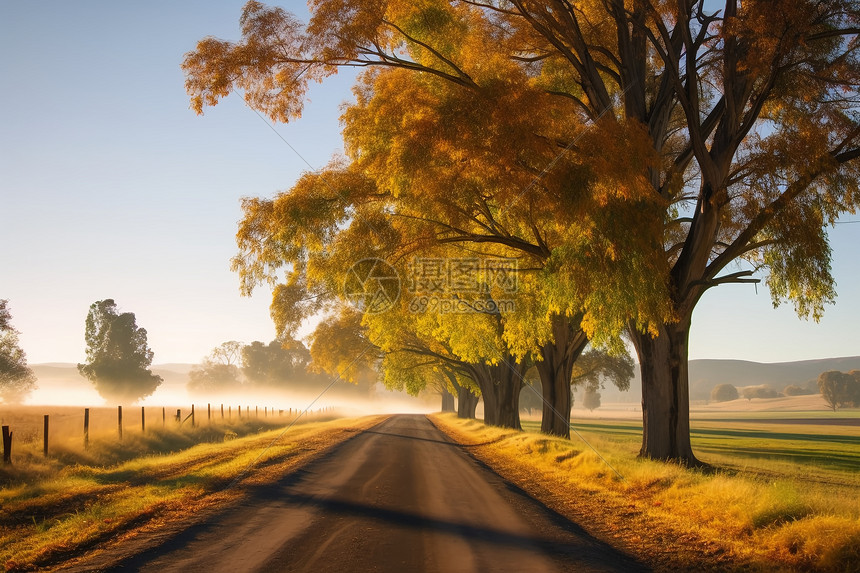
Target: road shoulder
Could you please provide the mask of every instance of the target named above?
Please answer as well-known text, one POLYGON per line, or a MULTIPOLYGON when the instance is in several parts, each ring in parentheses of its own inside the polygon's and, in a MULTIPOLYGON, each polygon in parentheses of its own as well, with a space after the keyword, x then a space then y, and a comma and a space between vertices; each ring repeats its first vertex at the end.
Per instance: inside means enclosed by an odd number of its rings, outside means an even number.
POLYGON ((571 484, 561 484, 532 464, 527 455, 514 455, 497 445, 517 430, 499 430, 500 438, 489 440, 478 438, 452 420, 448 420, 445 415, 431 414, 427 418, 452 441, 460 445, 474 458, 505 480, 554 512, 579 525, 591 536, 632 556, 658 571, 733 571, 748 570, 748 565, 737 561, 722 548, 706 546, 693 532, 681 534, 666 529, 665 524, 654 522, 630 500, 622 500, 571 484))

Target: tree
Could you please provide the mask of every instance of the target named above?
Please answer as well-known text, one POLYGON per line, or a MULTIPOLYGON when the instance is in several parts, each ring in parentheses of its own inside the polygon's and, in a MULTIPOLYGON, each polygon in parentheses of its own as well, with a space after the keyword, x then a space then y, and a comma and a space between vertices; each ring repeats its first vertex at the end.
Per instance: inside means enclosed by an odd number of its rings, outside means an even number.
POLYGON ((852 390, 851 395, 851 405, 856 408, 860 407, 860 370, 853 370, 847 373, 853 378, 853 382, 849 385, 852 390))
POLYGON ((259 341, 255 341, 242 348, 242 371, 248 381, 256 385, 282 387, 289 385, 302 385, 308 382, 308 369, 311 359, 311 355, 303 343, 288 336, 286 338, 273 340, 267 345, 259 341))
POLYGON ((840 407, 860 405, 860 382, 855 375, 857 371, 848 374, 837 371, 827 371, 819 375, 818 380, 818 386, 821 394, 828 405, 835 411, 840 407))
POLYGON ((631 357, 625 352, 616 355, 605 351, 592 348, 585 352, 575 364, 572 382, 574 386, 579 385, 584 386, 583 401, 583 406, 592 411, 601 405, 599 389, 604 388, 607 380, 611 382, 617 388, 623 391, 629 389, 630 382, 634 374, 634 363, 631 357))
POLYGON ((634 364, 633 360, 626 351, 615 353, 600 349, 591 348, 577 361, 572 373, 572 382, 573 386, 582 385, 594 391, 605 387, 605 382, 609 381, 618 389, 622 391, 629 390, 630 382, 634 375, 634 364))
POLYGON ((450 369, 445 372, 449 379, 451 386, 455 389, 457 400, 457 412, 458 418, 465 419, 476 419, 476 410, 480 397, 479 390, 475 385, 474 381, 453 369, 450 369))
POLYGON ((214 348, 203 360, 200 364, 193 367, 189 373, 188 387, 190 391, 203 394, 220 393, 237 390, 242 386, 241 373, 239 366, 242 355, 243 345, 236 341, 228 341, 214 348))
MULTIPOLYGON (((858 205, 858 70, 856 33, 857 5, 847 0, 727 1, 720 12, 694 0, 668 4, 645 0, 629 2, 594 0, 578 3, 493 0, 366 3, 326 0, 313 3, 307 27, 283 10, 249 1, 242 14, 243 43, 204 38, 183 62, 193 107, 198 111, 240 88, 251 106, 282 122, 299 117, 309 80, 320 81, 344 66, 369 67, 358 87, 359 103, 376 100, 385 112, 441 101, 437 109, 450 115, 412 113, 408 126, 375 111, 377 122, 363 122, 363 143, 352 157, 370 156, 380 166, 371 174, 382 192, 396 195, 435 170, 429 185, 440 188, 456 173, 453 196, 477 189, 476 209, 445 211, 440 223, 452 233, 436 239, 492 243, 533 253, 547 268, 585 274, 557 302, 560 317, 576 317, 586 311, 585 330, 618 328, 618 315, 628 315, 629 333, 639 356, 643 385, 643 456, 696 464, 689 437, 688 335, 695 306, 708 289, 727 284, 755 282, 754 270, 764 274, 775 304, 791 299, 799 315, 817 318, 835 295, 825 226, 858 205), (516 203, 500 214, 535 213, 535 206, 559 219, 559 226, 525 216, 516 224, 480 203, 499 184, 494 204, 516 203), (630 264, 628 279, 642 282, 644 289, 622 288, 624 272, 610 272, 610 288, 600 289, 587 272, 630 264), (424 144, 387 146, 386 129, 400 125, 405 139, 413 135, 424 144), (449 119, 448 125, 462 140, 425 137, 449 119), (544 239, 560 228, 570 241, 548 242, 544 239), (398 98, 384 98, 372 98, 386 88, 398 98), (601 304, 621 312, 600 314, 601 304), (568 221, 582 221, 571 234, 568 221)), ((419 208, 427 203, 420 187, 409 197, 419 208)))
MULTIPOLYGON (((350 146, 364 158, 360 170, 328 170, 322 176, 307 176, 289 192, 290 205, 301 205, 305 216, 286 224, 284 215, 290 217, 294 209, 284 209, 265 201, 249 200, 245 204, 246 217, 238 235, 243 252, 236 262, 244 280, 266 278, 262 262, 276 267, 286 262, 313 272, 309 262, 301 258, 294 244, 313 245, 350 219, 342 205, 358 205, 354 213, 365 238, 377 223, 361 200, 375 201, 383 196, 388 201, 378 213, 395 214, 395 223, 419 221, 406 231, 412 236, 401 243, 411 246, 425 244, 431 239, 438 243, 471 242, 495 243, 498 248, 489 254, 501 257, 500 247, 518 250, 544 266, 554 252, 556 258, 579 256, 584 246, 592 260, 602 251, 619 266, 629 264, 628 271, 646 269, 648 264, 631 255, 619 259, 609 239, 631 240, 630 226, 616 225, 601 231, 607 242, 600 252, 590 248, 573 232, 567 250, 554 248, 560 240, 554 227, 595 230, 582 216, 587 210, 569 199, 557 186, 570 184, 564 177, 536 186, 522 208, 507 210, 534 179, 540 164, 558 163, 556 142, 581 124, 571 103, 550 97, 541 89, 521 89, 526 84, 499 81, 507 71, 520 81, 526 76, 503 54, 490 65, 470 63, 472 92, 463 94, 440 83, 409 84, 403 73, 369 75, 358 105, 348 120, 350 146), (472 141, 481 155, 462 181, 454 181, 457 194, 451 194, 451 175, 464 171, 449 157, 443 175, 428 171, 404 156, 403 167, 392 171, 393 162, 367 150, 368 135, 371 142, 391 142, 392 149, 429 149, 437 154, 426 165, 443 165, 449 142, 472 141), (361 119, 381 107, 385 108, 386 133, 369 133, 360 127, 384 122, 361 119), (516 155, 526 155, 508 144, 511 139, 530 144, 528 164, 521 164, 516 155), (419 118, 437 116, 434 126, 451 126, 444 134, 421 129, 432 123, 419 118), (502 129, 485 124, 491 118, 508 117, 513 120, 502 129), (421 198, 408 193, 409 181, 421 181, 421 198), (420 113, 397 116, 426 101, 432 104, 420 113), (277 245, 283 236, 291 246, 257 249, 256 244, 277 245), (498 142, 489 149, 480 146, 490 132, 498 142), (540 126, 532 121, 550 116, 561 118, 557 125, 544 121, 540 126), (525 207, 541 202, 560 206, 556 209, 525 207), (378 175, 371 186, 360 180, 364 174, 378 175), (516 106, 542 104, 529 113, 516 106), (307 242, 308 229, 324 229, 307 242), (286 230, 267 228, 267 218, 286 230), (520 231, 534 235, 530 241, 520 238, 520 231), (439 215, 442 225, 426 225, 439 215), (555 114, 544 114, 551 105, 559 108, 555 114), (442 229, 451 231, 444 236, 430 236, 442 229), (381 186, 394 178, 396 188, 381 186), (389 201, 404 193, 396 207, 389 201), (403 134, 411 134, 415 141, 405 142, 403 134), (441 141, 437 150, 427 143, 441 141), (498 156, 507 149, 515 155, 498 156), (308 194, 314 183, 318 193, 308 194), (442 101, 431 101, 439 93, 442 101)), ((532 355, 540 364, 544 401, 543 431, 569 437, 570 377, 572 365, 588 341, 583 329, 579 303, 542 293, 535 298, 550 305, 522 319, 546 324, 538 328, 528 325, 518 331, 541 335, 504 335, 518 361, 532 355)), ((299 38, 295 20, 279 9, 268 9, 257 3, 248 3, 242 17, 243 33, 249 44, 235 45, 211 39, 204 40, 184 63, 195 107, 204 102, 195 98, 216 66, 237 66, 231 73, 252 73, 244 56, 259 48, 277 60, 268 60, 274 67, 287 66, 278 73, 287 73, 291 64, 266 50, 272 47, 258 41, 264 35, 279 29, 278 38, 289 43, 299 38), (238 59, 217 62, 221 56, 238 59)), ((573 166, 582 182, 591 181, 589 158, 601 157, 602 163, 623 171, 630 162, 620 158, 648 155, 647 149, 639 153, 628 145, 642 140, 614 130, 614 140, 601 136, 592 143, 590 132, 581 130, 580 160, 573 166), (611 143, 628 147, 616 153, 605 153, 611 143)), ((475 26, 455 26, 464 36, 449 45, 462 47, 458 59, 472 59, 471 50, 494 40, 491 28, 477 21, 475 26)), ((598 325, 611 324, 616 333, 629 315, 625 310, 620 321, 611 312, 619 306, 599 295, 587 325, 593 333, 598 325)), ((605 290, 611 290, 605 267, 594 265, 578 268, 566 268, 566 279, 587 280, 605 290)), ((626 196, 635 186, 617 176, 611 186, 604 184, 597 199, 605 214, 616 196, 626 196)), ((614 272, 625 277, 624 291, 642 293, 652 292, 650 278, 643 284, 630 284, 640 274, 614 272)), ((235 80, 252 91, 260 87, 258 77, 235 80)), ((638 217, 644 207, 641 201, 627 215, 638 217)), ((556 290, 575 290, 556 278, 556 290)), ((414 59, 421 62, 421 48, 412 45, 414 59)), ((294 96, 282 91, 279 105, 294 96)), ((287 105, 292 111, 276 117, 283 120, 299 108, 287 105)), ((461 10, 454 19, 472 17, 461 10)), ((289 46, 278 46, 278 52, 289 53, 289 46)), ((576 288, 584 293, 598 292, 589 288, 576 288)), ((224 84, 224 96, 233 86, 224 84)), ((252 97, 267 99, 261 91, 252 97)), ((563 174, 570 172, 565 158, 563 174)), ((219 97, 203 99, 213 104, 219 97)), ((515 400, 516 392, 504 393, 515 400)))
POLYGON ((88 363, 78 364, 78 371, 91 381, 101 396, 107 400, 120 401, 135 401, 152 394, 162 382, 162 378, 149 370, 154 354, 148 346, 146 329, 137 326, 135 315, 130 312, 119 314, 115 303, 111 298, 93 303, 90 307, 86 320, 85 338, 87 345, 86 354, 88 363))
POLYGON ((713 401, 718 402, 722 402, 736 400, 739 398, 739 393, 737 388, 731 384, 719 384, 714 387, 709 398, 713 401))
POLYGON ((214 361, 218 363, 230 366, 237 366, 241 363, 242 355, 242 351, 244 346, 241 342, 235 341, 228 341, 214 348, 210 354, 210 358, 214 361))
POLYGON ((593 389, 589 387, 587 387, 584 392, 583 399, 583 406, 587 409, 591 411, 600 407, 601 403, 601 397, 600 393, 593 389))
POLYGON ((771 399, 779 397, 779 393, 772 388, 766 385, 758 385, 756 386, 752 386, 744 387, 741 391, 742 396, 749 401, 755 398, 760 399, 771 399))
POLYGON ((311 359, 311 368, 318 372, 334 376, 348 383, 372 386, 378 379, 378 364, 382 357, 380 350, 368 337, 366 330, 361 324, 362 314, 354 308, 343 305, 336 314, 333 313, 320 322, 311 337, 310 353, 311 359))
POLYGON ((786 386, 783 390, 783 394, 786 396, 793 396, 810 395, 815 393, 814 391, 808 388, 797 385, 792 384, 786 386))
POLYGON ((11 313, 8 306, 8 300, 0 298, 0 396, 4 403, 21 403, 36 386, 36 378, 32 370, 28 365, 25 352, 20 348, 18 338, 19 332, 11 326, 11 313))

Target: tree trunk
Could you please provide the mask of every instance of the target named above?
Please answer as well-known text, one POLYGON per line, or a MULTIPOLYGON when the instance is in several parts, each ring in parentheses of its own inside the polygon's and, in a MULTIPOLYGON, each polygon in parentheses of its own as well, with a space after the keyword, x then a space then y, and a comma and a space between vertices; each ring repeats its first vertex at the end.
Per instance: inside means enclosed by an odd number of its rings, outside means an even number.
POLYGON ((580 327, 580 317, 566 317, 555 314, 552 318, 553 340, 540 348, 542 360, 534 362, 541 381, 542 395, 542 411, 541 432, 570 439, 571 381, 573 366, 587 344, 588 339, 580 327))
POLYGON ((476 377, 476 381, 481 389, 481 393, 484 404, 484 423, 488 425, 498 425, 499 414, 498 397, 494 389, 494 384, 492 378, 486 368, 484 367, 476 369, 479 373, 476 377))
POLYGON ((442 403, 441 412, 455 412, 454 401, 454 396, 446 389, 448 388, 443 388, 441 393, 442 403))
POLYGON ((458 392, 458 409, 457 407, 458 418, 467 419, 475 419, 476 415, 476 409, 479 399, 479 397, 470 390, 461 386, 458 392))
POLYGON ((496 425, 507 428, 522 429, 519 412, 519 397, 522 386, 522 373, 518 370, 512 370, 507 363, 502 363, 493 367, 498 370, 498 383, 494 386, 498 393, 498 398, 499 416, 496 425))
POLYGON ((631 337, 636 348, 640 363, 642 384, 643 438, 639 456, 652 459, 677 461, 687 465, 696 465, 700 463, 693 454, 690 439, 688 365, 688 336, 691 316, 687 316, 677 323, 664 325, 659 330, 659 335, 653 338, 648 334, 632 332, 631 337))
POLYGON ((475 380, 479 385, 484 402, 484 420, 485 424, 521 430, 519 411, 519 396, 522 385, 525 363, 517 363, 513 356, 507 355, 500 363, 495 365, 485 364, 471 365, 475 380))

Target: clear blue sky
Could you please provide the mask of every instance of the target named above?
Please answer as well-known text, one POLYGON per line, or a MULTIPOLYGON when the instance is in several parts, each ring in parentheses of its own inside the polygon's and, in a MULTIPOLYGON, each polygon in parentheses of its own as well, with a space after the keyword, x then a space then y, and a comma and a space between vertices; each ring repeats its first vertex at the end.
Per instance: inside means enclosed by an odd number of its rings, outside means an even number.
MULTIPOLYGON (((114 298, 122 309, 134 312, 147 331, 156 362, 196 362, 224 340, 269 340, 275 335, 268 313, 270 290, 262 287, 251 299, 239 297, 237 277, 229 270, 241 196, 269 196, 290 186, 309 165, 319 168, 341 149, 337 106, 349 97, 349 77, 327 82, 310 93, 311 103, 301 121, 276 128, 301 156, 282 142, 258 116, 234 96, 199 117, 189 110, 179 65, 184 54, 206 35, 238 39, 238 18, 244 1, 123 2, 53 1, 0 3, 0 245, 0 298, 8 298, 30 363, 82 361, 84 354, 83 326, 89 304, 99 299, 114 298)), ((860 224, 845 224, 831 232, 840 299, 819 324, 798 320, 789 306, 773 310, 765 287, 724 286, 706 295, 696 312, 691 340, 691 358, 734 358, 770 362, 859 354, 860 294, 860 224)), ((286 2, 282 5, 304 16, 307 11, 303 2, 286 2)))

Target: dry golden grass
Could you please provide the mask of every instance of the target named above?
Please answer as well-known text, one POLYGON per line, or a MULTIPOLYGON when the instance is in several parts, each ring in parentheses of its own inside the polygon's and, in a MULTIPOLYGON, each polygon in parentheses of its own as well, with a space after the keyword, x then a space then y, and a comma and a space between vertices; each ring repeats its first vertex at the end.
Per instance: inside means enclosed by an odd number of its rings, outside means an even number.
MULTIPOLYGON (((78 456, 79 462, 64 463, 57 458, 41 459, 36 455, 23 452, 13 466, 2 468, 5 486, 0 489, 0 567, 8 571, 28 570, 63 564, 97 545, 101 552, 105 541, 124 542, 143 532, 159 530, 178 523, 208 507, 240 499, 245 485, 269 482, 356 433, 380 422, 384 416, 303 423, 286 430, 281 428, 252 433, 253 425, 210 428, 208 436, 215 435, 216 439, 167 453, 178 442, 183 430, 152 430, 133 445, 131 436, 123 440, 124 451, 140 451, 149 446, 154 453, 139 455, 118 462, 109 460, 114 448, 93 446, 96 452, 70 451, 68 460, 78 456)), ((187 428, 188 434, 204 430, 187 428)))
POLYGON ((662 570, 791 570, 860 571, 860 485, 855 472, 831 470, 831 483, 822 483, 823 472, 817 472, 814 479, 806 483, 799 471, 782 473, 778 465, 765 471, 759 466, 747 472, 735 468, 700 470, 636 458, 628 440, 601 437, 594 431, 588 440, 606 461, 581 442, 558 439, 539 434, 488 427, 479 422, 459 420, 453 415, 435 415, 431 418, 440 428, 500 474, 556 510, 583 525, 594 534, 618 545, 662 570))

